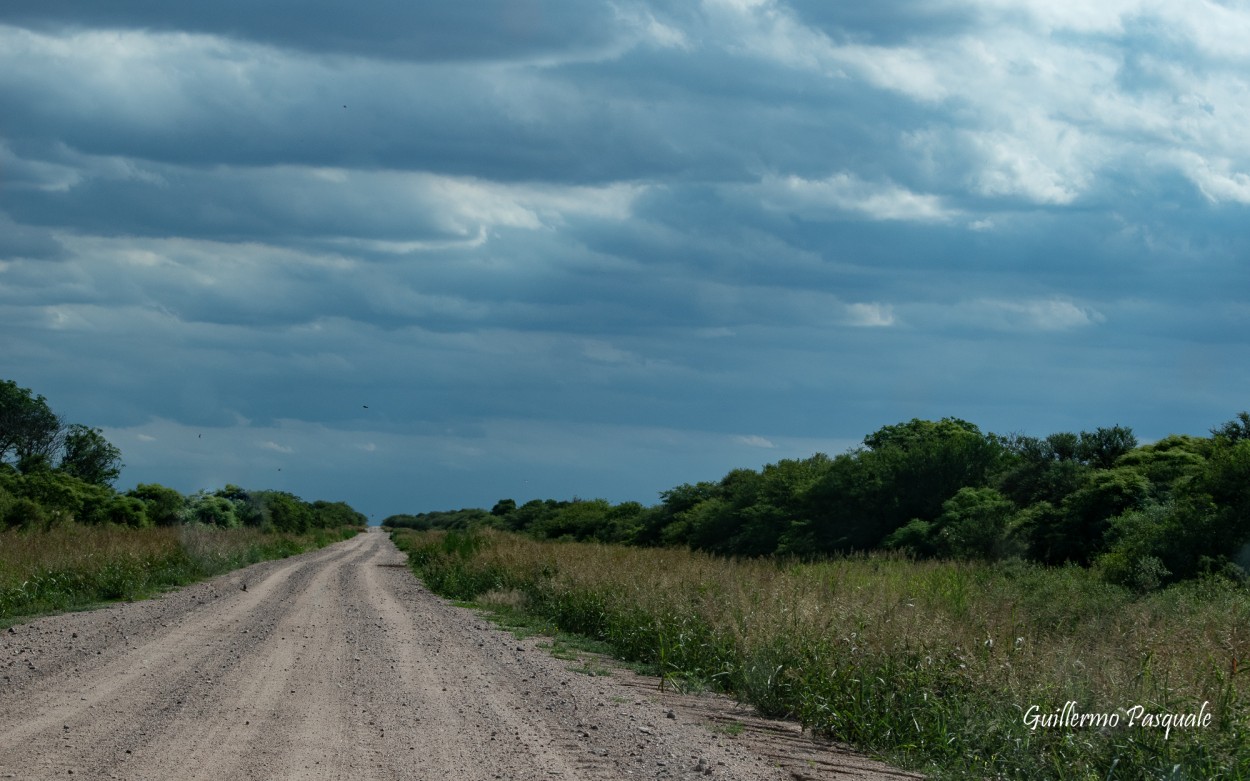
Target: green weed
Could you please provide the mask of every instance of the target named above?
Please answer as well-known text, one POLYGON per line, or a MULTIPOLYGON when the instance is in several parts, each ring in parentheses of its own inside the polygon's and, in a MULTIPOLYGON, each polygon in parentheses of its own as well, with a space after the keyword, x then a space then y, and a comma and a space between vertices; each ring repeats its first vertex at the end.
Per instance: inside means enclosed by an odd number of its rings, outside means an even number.
POLYGON ((760 560, 733 561, 681 550, 625 548, 592 544, 544 543, 489 531, 450 543, 436 532, 395 534, 432 590, 449 583, 459 599, 504 592, 513 607, 561 631, 582 635, 661 676, 665 684, 704 686, 730 692, 765 715, 794 718, 810 729, 939 777, 1025 779, 1250 778, 1250 722, 1246 707, 1250 693, 1250 591, 1221 581, 1195 581, 1144 596, 1104 582, 1080 568, 1049 568, 1021 562, 990 564, 911 561, 899 556, 871 556, 808 564, 760 560), (1028 725, 1028 712, 1056 713, 1070 700, 1085 714, 1118 713, 1124 725, 1111 729, 1028 725), (1138 705, 1150 713, 1197 713, 1204 705, 1213 718, 1207 727, 1172 730, 1127 725, 1128 710, 1138 705))
POLYGON ((138 599, 261 561, 289 556, 352 536, 350 532, 319 531, 311 535, 272 534, 250 529, 226 529, 197 525, 140 529, 116 526, 89 526, 65 523, 44 531, 0 531, 0 625, 8 625, 23 617, 85 608, 103 602, 138 599))

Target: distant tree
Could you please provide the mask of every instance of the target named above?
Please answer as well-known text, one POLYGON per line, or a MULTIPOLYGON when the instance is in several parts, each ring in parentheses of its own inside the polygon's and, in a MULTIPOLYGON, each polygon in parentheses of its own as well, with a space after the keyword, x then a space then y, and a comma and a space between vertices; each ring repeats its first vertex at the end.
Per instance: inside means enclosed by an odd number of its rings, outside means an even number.
POLYGON ((113 494, 104 501, 97 510, 98 522, 108 523, 139 528, 150 527, 154 523, 147 516, 145 503, 137 498, 119 494, 113 494))
POLYGON ((1077 446, 1077 455, 1079 460, 1092 467, 1102 469, 1111 469, 1118 458, 1137 447, 1137 441, 1130 428, 1116 425, 1112 427, 1101 427, 1092 432, 1082 432, 1079 436, 1077 446))
POLYGON ((1069 432, 1057 432, 1048 436, 1045 441, 1052 458, 1057 461, 1074 461, 1079 460, 1080 444, 1080 438, 1077 434, 1069 432))
POLYGON ((260 493, 261 505, 269 526, 276 531, 300 534, 307 532, 314 521, 312 508, 297 497, 287 492, 266 491, 260 493))
POLYGON ((111 485, 119 475, 122 466, 120 450, 106 440, 100 429, 95 429, 79 424, 71 424, 65 431, 62 438, 61 458, 57 469, 90 483, 101 485, 111 485))
POLYGON ((180 522, 186 503, 185 498, 177 490, 157 484, 140 484, 125 494, 128 496, 144 502, 146 516, 155 526, 172 526, 180 522))
POLYGON ((704 481, 696 484, 686 483, 660 493, 661 503, 651 512, 646 515, 636 533, 635 538, 636 544, 653 546, 666 545, 684 545, 687 541, 688 527, 684 515, 701 502, 721 495, 722 489, 718 484, 704 481))
POLYGON ((992 473, 996 472, 1005 456, 1005 450, 1000 438, 985 435, 973 424, 957 418, 944 418, 938 422, 914 419, 906 423, 885 427, 864 439, 868 451, 860 456, 874 474, 879 489, 871 500, 876 506, 876 528, 861 535, 869 548, 880 546, 884 537, 915 518, 931 521, 941 514, 944 502, 962 488, 986 486, 992 473))
POLYGON ((230 502, 239 525, 252 528, 260 528, 265 522, 264 511, 260 497, 234 484, 226 484, 223 488, 216 491, 213 495, 226 500, 230 502))
POLYGON ((1187 435, 1171 435, 1151 444, 1139 447, 1119 457, 1116 462, 1117 466, 1132 469, 1146 477, 1152 485, 1152 493, 1158 501, 1164 502, 1171 496, 1180 483, 1191 480, 1204 471, 1213 448, 1213 440, 1187 435))
POLYGON ((1031 529, 1030 547, 1036 557, 1049 564, 1077 563, 1086 566, 1103 551, 1111 518, 1144 507, 1150 500, 1151 486, 1149 481, 1137 471, 1127 468, 1091 471, 1083 485, 1066 498, 1055 514, 1042 517, 1031 529))
POLYGON ((943 504, 943 512, 936 521, 943 554, 958 558, 997 559, 1017 552, 1009 544, 1009 520, 1016 510, 1013 503, 993 488, 963 488, 943 504))
POLYGON ((367 526, 367 517, 357 511, 345 502, 331 502, 319 500, 312 503, 314 514, 314 525, 320 528, 339 528, 349 526, 367 526))
POLYGON ((1064 433, 1050 436, 1044 439, 1026 436, 1011 436, 1003 439, 1005 456, 996 477, 995 486, 1022 509, 1042 501, 1057 506, 1083 483, 1090 469, 1076 459, 1079 439, 1078 435, 1064 433))
POLYGON ((235 511, 235 506, 231 501, 202 491, 188 498, 184 512, 184 516, 187 521, 226 528, 235 528, 239 526, 240 522, 235 511))
POLYGON ((893 493, 893 476, 885 459, 872 451, 861 450, 835 456, 820 476, 801 495, 799 512, 778 541, 778 550, 785 554, 806 556, 851 551, 865 551, 878 546, 887 535, 910 520, 899 516, 897 497, 893 493))
POLYGON ((32 466, 50 459, 55 449, 62 426, 60 419, 51 411, 42 395, 36 396, 28 389, 18 387, 14 381, 0 381, 0 460, 16 464, 25 472, 32 466))
POLYGON ((1214 438, 1226 440, 1230 444, 1236 444, 1241 441, 1250 439, 1250 413, 1244 411, 1239 413, 1236 419, 1227 422, 1210 430, 1214 438))
POLYGON ((1010 542, 1010 520, 1017 509, 1013 503, 993 488, 963 488, 943 504, 943 513, 932 521, 915 519, 889 535, 885 541, 885 547, 909 550, 916 555, 924 557, 946 557, 966 559, 996 559, 1021 552, 1010 542))

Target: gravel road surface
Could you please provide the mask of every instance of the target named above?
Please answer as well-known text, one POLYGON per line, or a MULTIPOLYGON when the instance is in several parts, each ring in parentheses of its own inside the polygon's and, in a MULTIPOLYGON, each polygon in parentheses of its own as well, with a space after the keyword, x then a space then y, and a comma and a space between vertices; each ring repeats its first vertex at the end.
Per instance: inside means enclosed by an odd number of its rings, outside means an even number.
POLYGON ((586 665, 550 656, 539 637, 521 640, 428 593, 404 566, 405 558, 382 532, 373 531, 316 552, 255 566, 144 602, 40 619, 0 632, 0 778, 227 779, 575 779, 688 778, 751 779, 914 778, 836 747, 812 742, 789 724, 758 719, 725 698, 660 692, 655 680, 617 670, 607 675, 581 674, 586 665))

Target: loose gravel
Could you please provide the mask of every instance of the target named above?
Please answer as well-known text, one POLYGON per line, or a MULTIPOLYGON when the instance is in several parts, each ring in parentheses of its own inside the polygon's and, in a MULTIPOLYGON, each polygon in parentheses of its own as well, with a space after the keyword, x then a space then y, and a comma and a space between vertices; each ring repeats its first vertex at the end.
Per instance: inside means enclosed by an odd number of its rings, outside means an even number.
POLYGON ((838 747, 810 740, 793 725, 758 718, 726 698, 661 692, 655 680, 593 662, 600 675, 581 674, 587 665, 553 657, 542 648, 543 638, 518 639, 475 614, 432 595, 415 579, 386 535, 376 530, 316 552, 253 566, 152 600, 36 620, 0 632, 0 778, 233 779, 466 779, 735 779, 750 780, 916 778, 838 747))

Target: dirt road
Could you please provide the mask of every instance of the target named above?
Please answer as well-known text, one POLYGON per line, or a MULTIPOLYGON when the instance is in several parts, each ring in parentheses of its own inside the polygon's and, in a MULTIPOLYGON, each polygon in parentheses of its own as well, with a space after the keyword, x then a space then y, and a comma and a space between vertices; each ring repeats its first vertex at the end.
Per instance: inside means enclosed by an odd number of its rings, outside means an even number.
POLYGON ((659 692, 652 681, 625 673, 594 677, 571 671, 575 664, 542 651, 542 638, 520 640, 429 594, 403 565, 404 559, 383 533, 375 531, 310 554, 254 566, 153 600, 43 619, 0 632, 0 778, 243 779, 547 779, 718 778, 724 779, 899 778, 886 767, 804 739, 790 726, 755 719, 722 697, 689 697, 659 692))

